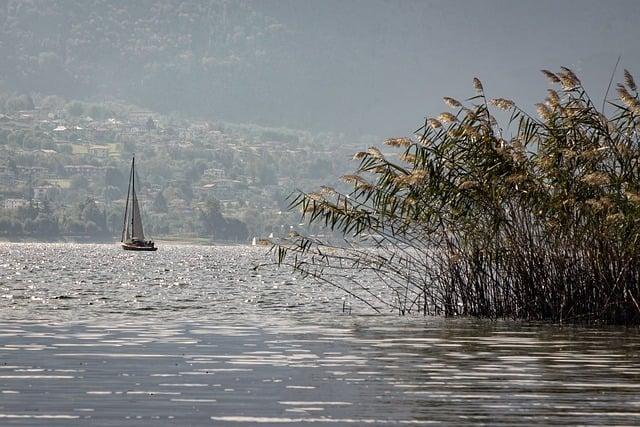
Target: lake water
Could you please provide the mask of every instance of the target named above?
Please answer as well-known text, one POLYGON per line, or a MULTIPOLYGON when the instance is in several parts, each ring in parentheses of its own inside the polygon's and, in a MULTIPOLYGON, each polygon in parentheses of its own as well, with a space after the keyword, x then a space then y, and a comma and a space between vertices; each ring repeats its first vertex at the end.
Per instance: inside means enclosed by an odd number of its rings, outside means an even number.
POLYGON ((70 426, 75 425, 125 426, 276 425, 640 425, 640 337, 637 329, 560 327, 515 323, 415 317, 375 316, 354 302, 350 316, 342 311, 346 301, 339 292, 309 283, 272 268, 254 272, 251 267, 264 261, 262 248, 239 247, 161 246, 156 253, 129 253, 114 245, 34 244, 0 243, 0 425, 70 426))

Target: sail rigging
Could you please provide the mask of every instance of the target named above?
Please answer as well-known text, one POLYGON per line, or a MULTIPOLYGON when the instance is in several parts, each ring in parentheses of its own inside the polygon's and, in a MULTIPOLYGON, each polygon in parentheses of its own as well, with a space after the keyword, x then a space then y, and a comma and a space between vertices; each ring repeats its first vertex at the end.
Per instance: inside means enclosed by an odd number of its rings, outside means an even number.
POLYGON ((126 200, 124 220, 121 241, 125 249, 140 250, 156 250, 152 241, 146 242, 143 228, 139 202, 137 197, 135 185, 136 181, 135 164, 135 156, 132 161, 126 200))
POLYGON ((143 241, 145 237, 144 235, 139 206, 138 200, 135 191, 135 187, 133 187, 132 196, 132 202, 131 235, 131 240, 136 240, 143 241))

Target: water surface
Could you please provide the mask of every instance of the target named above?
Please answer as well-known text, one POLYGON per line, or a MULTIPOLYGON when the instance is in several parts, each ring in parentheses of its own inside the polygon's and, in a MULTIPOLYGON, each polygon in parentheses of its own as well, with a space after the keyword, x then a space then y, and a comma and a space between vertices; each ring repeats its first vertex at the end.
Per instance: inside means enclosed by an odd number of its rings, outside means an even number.
POLYGON ((351 316, 343 313, 344 295, 272 269, 252 271, 262 260, 263 250, 249 247, 163 246, 157 253, 128 253, 113 245, 31 244, 0 244, 0 425, 154 425, 478 425, 640 425, 640 374, 638 329, 557 327, 509 322, 476 321, 465 319, 403 318, 391 315, 373 316, 354 302, 351 316))

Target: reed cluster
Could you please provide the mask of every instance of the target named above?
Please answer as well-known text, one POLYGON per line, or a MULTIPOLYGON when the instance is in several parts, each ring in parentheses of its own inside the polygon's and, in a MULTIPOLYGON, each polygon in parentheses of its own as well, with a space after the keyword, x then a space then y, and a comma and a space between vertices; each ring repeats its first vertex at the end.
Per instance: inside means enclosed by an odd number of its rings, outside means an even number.
POLYGON ((354 155, 360 163, 356 172, 342 178, 353 186, 346 194, 327 187, 315 193, 300 192, 292 198, 291 208, 300 210, 310 223, 321 223, 343 235, 345 240, 337 243, 294 234, 274 245, 279 264, 285 264, 328 285, 336 286, 377 310, 395 310, 401 314, 418 313, 570 322, 640 324, 640 102, 634 78, 625 70, 624 83, 617 85, 617 97, 600 109, 594 104, 576 75, 566 67, 558 72, 542 71, 553 85, 544 102, 537 105, 538 118, 528 114, 509 99, 487 99, 481 81, 474 79, 475 96, 463 102, 445 97, 448 111, 426 119, 413 138, 388 138, 384 152, 374 147, 354 155), (391 292, 381 294, 369 285, 373 277, 391 292))

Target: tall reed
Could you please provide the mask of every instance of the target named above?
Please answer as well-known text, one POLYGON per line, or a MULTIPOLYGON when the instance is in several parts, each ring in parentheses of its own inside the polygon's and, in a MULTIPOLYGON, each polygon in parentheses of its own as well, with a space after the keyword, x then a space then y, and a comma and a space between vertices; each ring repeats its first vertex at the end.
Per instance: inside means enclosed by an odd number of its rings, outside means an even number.
POLYGON ((532 117, 510 100, 486 98, 481 81, 474 79, 475 95, 463 103, 452 98, 444 98, 449 110, 426 120, 412 138, 393 138, 385 141, 387 154, 374 147, 353 156, 360 162, 356 173, 342 177, 354 187, 348 195, 327 187, 313 193, 300 192, 292 198, 291 209, 300 209, 309 223, 321 223, 344 236, 344 241, 338 243, 294 234, 274 245, 279 264, 285 264, 328 285, 338 287, 378 311, 393 309, 402 314, 417 313, 574 322, 640 324, 640 103, 634 78, 625 70, 624 83, 617 85, 617 99, 608 102, 607 111, 598 111, 576 75, 567 67, 558 72, 542 71, 553 85, 544 102, 536 105, 538 117, 532 117), (372 277, 388 288, 393 299, 373 291, 369 284, 372 277))

